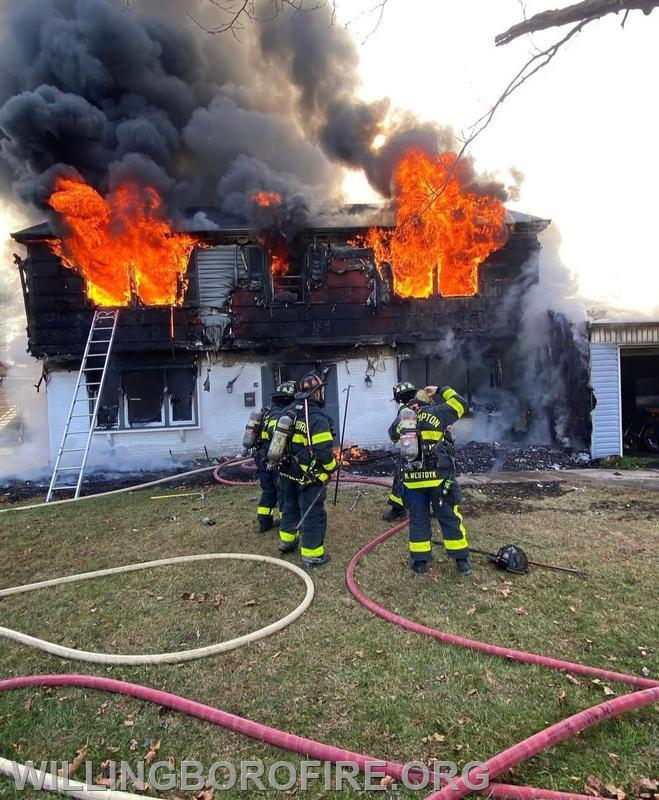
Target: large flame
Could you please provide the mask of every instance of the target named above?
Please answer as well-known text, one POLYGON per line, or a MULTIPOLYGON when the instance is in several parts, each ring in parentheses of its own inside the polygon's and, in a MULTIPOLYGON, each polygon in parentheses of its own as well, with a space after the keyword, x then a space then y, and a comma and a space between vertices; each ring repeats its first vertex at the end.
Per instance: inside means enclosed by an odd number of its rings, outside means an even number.
POLYGON ((133 182, 125 182, 105 197, 80 179, 59 178, 48 202, 65 222, 68 233, 60 240, 49 242, 50 247, 66 266, 79 272, 84 277, 88 298, 97 306, 125 306, 136 296, 144 305, 180 305, 185 282, 184 278, 191 252, 199 242, 196 237, 173 232, 171 224, 164 216, 162 199, 154 188, 141 186, 133 182))
POLYGON ((402 297, 426 298, 438 290, 444 297, 476 295, 478 288, 478 267, 490 253, 501 246, 506 239, 505 210, 498 198, 477 195, 463 190, 454 171, 456 154, 448 152, 434 158, 417 149, 409 149, 398 164, 395 177, 397 208, 396 228, 390 230, 374 228, 369 231, 366 242, 373 248, 377 267, 389 262, 393 272, 395 293, 402 297))
MULTIPOLYGON (((259 242, 267 251, 271 260, 271 272, 273 276, 280 276, 290 274, 290 256, 287 242, 281 233, 269 231, 257 237, 259 242)), ((260 191, 252 194, 251 198, 254 203, 261 208, 280 210, 282 203, 282 197, 279 193, 272 191, 260 191)))

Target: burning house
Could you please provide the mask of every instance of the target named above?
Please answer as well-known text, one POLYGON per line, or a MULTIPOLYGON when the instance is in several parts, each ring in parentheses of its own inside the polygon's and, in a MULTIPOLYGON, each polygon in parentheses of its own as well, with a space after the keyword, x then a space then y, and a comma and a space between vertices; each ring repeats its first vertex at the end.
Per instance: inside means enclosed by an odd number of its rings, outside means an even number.
MULTIPOLYGON (((3 9, 3 27, 12 45, 0 50, 0 191, 37 209, 48 221, 13 234, 25 250, 17 257, 27 316, 28 352, 42 362, 47 380, 50 456, 53 461, 65 434, 93 429, 90 462, 119 467, 164 458, 235 453, 249 409, 264 404, 275 384, 318 366, 326 375, 328 410, 340 427, 339 399, 348 385, 354 387, 346 433, 349 443, 370 447, 387 446, 386 431, 394 412, 390 388, 403 378, 421 385, 452 383, 470 400, 474 414, 459 427, 466 438, 588 446, 590 418, 586 329, 550 309, 539 274, 540 236, 550 221, 506 211, 506 186, 476 172, 470 158, 456 158, 456 141, 449 127, 418 120, 383 100, 367 102, 359 97, 358 53, 346 29, 332 25, 329 4, 306 14, 264 14, 238 41, 207 36, 217 6, 200 9, 196 25, 183 24, 178 4, 134 1, 128 11, 118 0, 10 2, 3 9), (360 172, 382 199, 383 207, 341 205, 344 171, 360 172)), ((87 456, 86 442, 64 448, 87 456)))
MULTIPOLYGON (((129 185, 106 200, 84 183, 61 181, 50 200, 65 220, 67 235, 59 236, 45 223, 13 234, 27 254, 17 258, 24 292, 30 354, 43 361, 47 382, 51 460, 57 455, 78 378, 86 389, 87 407, 77 409, 85 429, 102 383, 90 462, 119 465, 170 456, 190 458, 206 451, 215 455, 237 453, 249 408, 265 405, 276 382, 299 377, 314 366, 326 375, 327 409, 340 427, 340 397, 349 384, 353 387, 352 412, 346 426, 346 441, 371 448, 388 446, 386 431, 395 413, 390 388, 401 379, 421 385, 452 382, 466 394, 475 409, 470 435, 556 439, 558 435, 581 443, 587 434, 588 408, 576 392, 558 428, 550 391, 542 408, 537 406, 537 386, 527 394, 528 367, 523 314, 525 298, 538 281, 539 235, 550 221, 505 211, 499 200, 464 193, 449 176, 450 189, 421 221, 406 213, 404 202, 395 213, 366 207, 344 209, 287 236, 279 218, 281 196, 254 195, 254 205, 263 211, 262 226, 204 208, 207 225, 181 233, 167 229, 152 191, 133 196, 129 185), (104 348, 93 348, 80 368, 96 308, 120 310, 104 375, 104 348)), ((552 375, 567 374, 580 362, 565 318, 546 315, 547 346, 554 342, 552 375)), ((540 379, 543 363, 534 365, 534 382, 540 379)), ((533 358, 550 359, 549 349, 533 358)))

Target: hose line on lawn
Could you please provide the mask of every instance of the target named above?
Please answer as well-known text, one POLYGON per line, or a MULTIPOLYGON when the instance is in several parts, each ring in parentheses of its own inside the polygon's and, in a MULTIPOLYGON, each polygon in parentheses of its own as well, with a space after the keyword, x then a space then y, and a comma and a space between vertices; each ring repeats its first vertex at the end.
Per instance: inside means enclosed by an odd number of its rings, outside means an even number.
POLYGON ((37 789, 68 795, 83 800, 134 800, 144 800, 144 796, 126 792, 113 790, 100 791, 100 787, 92 788, 86 784, 70 778, 66 778, 43 771, 35 766, 26 765, 0 757, 0 774, 14 779, 17 784, 25 786, 30 785, 37 789))
POLYGON ((305 584, 306 592, 300 604, 286 616, 256 631, 219 643, 195 649, 157 654, 134 655, 91 652, 66 647, 7 628, 0 626, 0 636, 62 658, 101 664, 135 665, 176 663, 218 655, 262 639, 286 627, 302 615, 311 604, 314 594, 314 584, 308 574, 296 565, 278 558, 257 554, 233 553, 211 553, 176 557, 132 564, 59 578, 0 590, 0 598, 51 587, 97 578, 159 567, 193 563, 212 560, 235 560, 273 564, 284 568, 300 577, 305 584))
MULTIPOLYGON (((449 643, 517 661, 597 677, 647 688, 609 700, 571 716, 524 740, 487 761, 488 777, 495 777, 534 755, 597 723, 629 710, 636 709, 659 701, 659 682, 642 678, 476 641, 424 626, 393 613, 375 603, 360 590, 354 578, 355 568, 361 559, 376 546, 404 528, 407 523, 401 523, 372 540, 355 555, 348 566, 346 577, 348 587, 357 600, 373 613, 393 624, 449 643)), ((364 770, 368 764, 376 764, 395 780, 404 778, 404 766, 323 744, 254 722, 179 696, 136 684, 88 675, 39 675, 14 678, 0 681, 0 691, 41 686, 75 686, 110 691, 152 702, 196 717, 273 745, 325 761, 352 761, 364 770)), ((494 782, 479 792, 491 797, 514 800, 591 800, 588 796, 523 786, 514 786, 494 782)), ((471 791, 462 779, 453 779, 453 783, 428 796, 427 800, 458 800, 471 791)), ((214 474, 219 483, 227 485, 249 485, 244 481, 229 481, 221 476, 220 471, 227 466, 247 465, 247 461, 227 463, 216 469, 214 474)), ((354 476, 345 481, 390 487, 387 481, 354 476)))

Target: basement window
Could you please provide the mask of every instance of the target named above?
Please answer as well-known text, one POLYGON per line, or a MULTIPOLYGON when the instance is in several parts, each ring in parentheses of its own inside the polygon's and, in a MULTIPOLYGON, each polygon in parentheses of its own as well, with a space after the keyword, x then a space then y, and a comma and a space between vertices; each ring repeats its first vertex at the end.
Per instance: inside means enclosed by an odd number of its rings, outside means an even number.
POLYGON ((107 376, 98 416, 97 430, 126 430, 196 426, 198 418, 196 384, 196 368, 191 366, 179 367, 153 367, 120 369, 111 377, 107 376))

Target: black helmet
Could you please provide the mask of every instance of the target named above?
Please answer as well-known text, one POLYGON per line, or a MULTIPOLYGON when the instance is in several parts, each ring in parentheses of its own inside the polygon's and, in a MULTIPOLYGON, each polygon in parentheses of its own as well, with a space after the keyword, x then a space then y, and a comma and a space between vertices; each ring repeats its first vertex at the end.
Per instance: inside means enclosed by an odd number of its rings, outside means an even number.
POLYGON ((324 384, 322 378, 317 372, 311 371, 302 377, 299 384, 300 394, 311 399, 317 399, 324 402, 323 388, 324 384))
POLYGON ((393 394, 394 400, 399 403, 408 403, 415 396, 417 389, 411 382, 402 382, 393 387, 393 394))
POLYGON ((272 395, 272 399, 290 399, 292 400, 297 390, 297 387, 295 381, 286 381, 278 385, 272 395))

